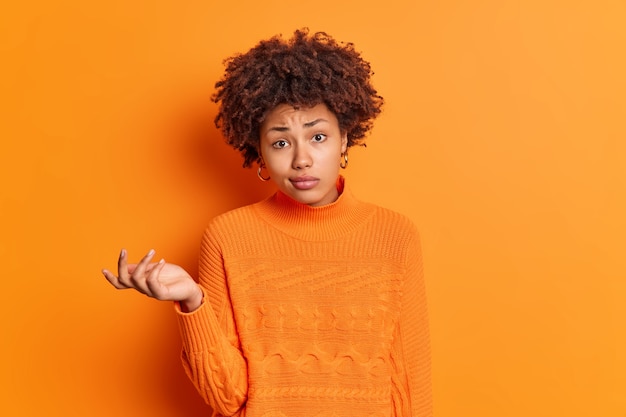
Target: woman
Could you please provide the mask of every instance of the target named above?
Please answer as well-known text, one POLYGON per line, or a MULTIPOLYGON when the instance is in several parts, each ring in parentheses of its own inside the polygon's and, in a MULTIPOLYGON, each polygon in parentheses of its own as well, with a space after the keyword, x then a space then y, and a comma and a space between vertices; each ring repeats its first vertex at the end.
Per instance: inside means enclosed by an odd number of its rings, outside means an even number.
POLYGON ((228 143, 243 153, 245 167, 257 162, 259 179, 274 181, 279 191, 263 201, 225 213, 211 221, 202 240, 198 283, 179 266, 163 262, 153 263, 154 251, 150 251, 138 264, 128 264, 128 254, 122 249, 117 274, 102 271, 109 282, 118 289, 132 288, 155 299, 175 301, 183 342, 183 363, 190 378, 217 416, 432 416, 428 322, 419 237, 413 224, 402 215, 354 198, 339 171, 348 164, 348 148, 361 143, 384 103, 370 83, 371 69, 351 44, 340 44, 326 34, 299 30, 287 41, 278 36, 261 42, 248 52, 228 59, 224 76, 216 85, 214 101, 220 105, 216 121, 228 143))

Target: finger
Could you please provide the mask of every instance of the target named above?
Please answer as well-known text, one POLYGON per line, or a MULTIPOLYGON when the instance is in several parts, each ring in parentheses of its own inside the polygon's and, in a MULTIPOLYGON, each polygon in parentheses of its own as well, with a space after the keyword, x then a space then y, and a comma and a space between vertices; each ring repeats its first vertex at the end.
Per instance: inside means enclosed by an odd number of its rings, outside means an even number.
POLYGON ((125 285, 119 282, 118 277, 109 271, 103 268, 102 272, 104 276, 110 284, 116 288, 117 289, 126 289, 129 288, 125 285))
POLYGON ((128 264, 127 266, 127 270, 129 275, 132 275, 137 267, 137 264, 128 264))
POLYGON ((126 249, 122 249, 119 256, 118 261, 118 276, 120 281, 124 283, 124 282, 128 282, 128 276, 129 276, 127 264, 127 253, 126 249))
POLYGON ((152 248, 142 259, 136 266, 130 275, 130 285, 140 292, 144 294, 149 295, 149 289, 146 283, 147 275, 150 268, 150 261, 154 256, 155 252, 152 248))
POLYGON ((163 259, 162 261, 156 264, 151 263, 146 266, 146 270, 139 276, 132 275, 132 283, 134 288, 138 291, 150 297, 156 297, 154 292, 150 285, 151 275, 153 281, 157 283, 156 288, 160 285, 158 282, 158 275, 162 269, 165 264, 163 259))
POLYGON ((152 259, 153 258, 155 253, 154 249, 151 249, 141 260, 137 265, 132 274, 132 278, 137 278, 142 277, 146 273, 146 269, 149 263, 152 259))
POLYGON ((164 296, 164 288, 163 284, 159 280, 159 275, 165 266, 165 260, 161 259, 157 264, 153 266, 146 280, 146 285, 150 296, 159 299, 164 296))

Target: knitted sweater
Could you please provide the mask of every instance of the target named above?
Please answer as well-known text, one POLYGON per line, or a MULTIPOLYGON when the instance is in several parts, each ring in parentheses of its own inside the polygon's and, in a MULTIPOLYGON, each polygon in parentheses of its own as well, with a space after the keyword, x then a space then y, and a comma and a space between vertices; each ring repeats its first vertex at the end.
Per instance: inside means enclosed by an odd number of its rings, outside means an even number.
POLYGON ((202 396, 214 410, 214 415, 255 417, 342 416, 432 416, 427 307, 418 234, 413 224, 401 214, 356 200, 340 179, 338 184, 341 194, 336 202, 319 208, 304 205, 279 192, 261 202, 225 213, 212 220, 204 235, 200 253, 199 281, 205 297, 202 306, 191 314, 178 313, 183 345, 183 364, 188 375, 202 396))

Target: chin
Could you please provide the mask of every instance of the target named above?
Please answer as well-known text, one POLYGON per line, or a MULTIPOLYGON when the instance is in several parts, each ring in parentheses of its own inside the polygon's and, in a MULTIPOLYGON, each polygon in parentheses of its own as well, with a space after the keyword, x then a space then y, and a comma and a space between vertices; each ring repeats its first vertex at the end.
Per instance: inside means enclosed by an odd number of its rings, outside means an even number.
POLYGON ((313 197, 309 197, 300 195, 290 195, 292 199, 299 202, 299 203, 308 205, 315 204, 320 200, 313 197))
POLYGON ((304 193, 300 192, 298 193, 290 193, 286 194, 288 195, 294 200, 302 204, 311 205, 317 205, 323 199, 316 195, 307 195, 304 193))

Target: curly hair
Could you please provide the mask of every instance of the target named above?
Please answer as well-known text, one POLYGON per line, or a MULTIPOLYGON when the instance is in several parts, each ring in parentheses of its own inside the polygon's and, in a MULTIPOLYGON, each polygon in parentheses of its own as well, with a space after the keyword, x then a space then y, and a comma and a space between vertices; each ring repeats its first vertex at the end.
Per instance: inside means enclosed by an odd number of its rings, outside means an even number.
POLYGON ((323 103, 335 114, 342 132, 347 134, 348 146, 363 145, 363 139, 371 128, 373 121, 381 111, 383 99, 371 85, 370 78, 373 73, 369 63, 363 59, 352 43, 339 43, 326 33, 320 32, 309 35, 308 28, 296 30, 291 39, 285 40, 279 35, 260 42, 246 53, 234 55, 224 61, 225 74, 215 85, 216 91, 211 99, 220 106, 214 123, 221 130, 227 143, 240 151, 244 159, 243 167, 248 167, 259 160, 260 127, 267 113, 280 104, 288 104, 296 107, 310 107, 323 103))

